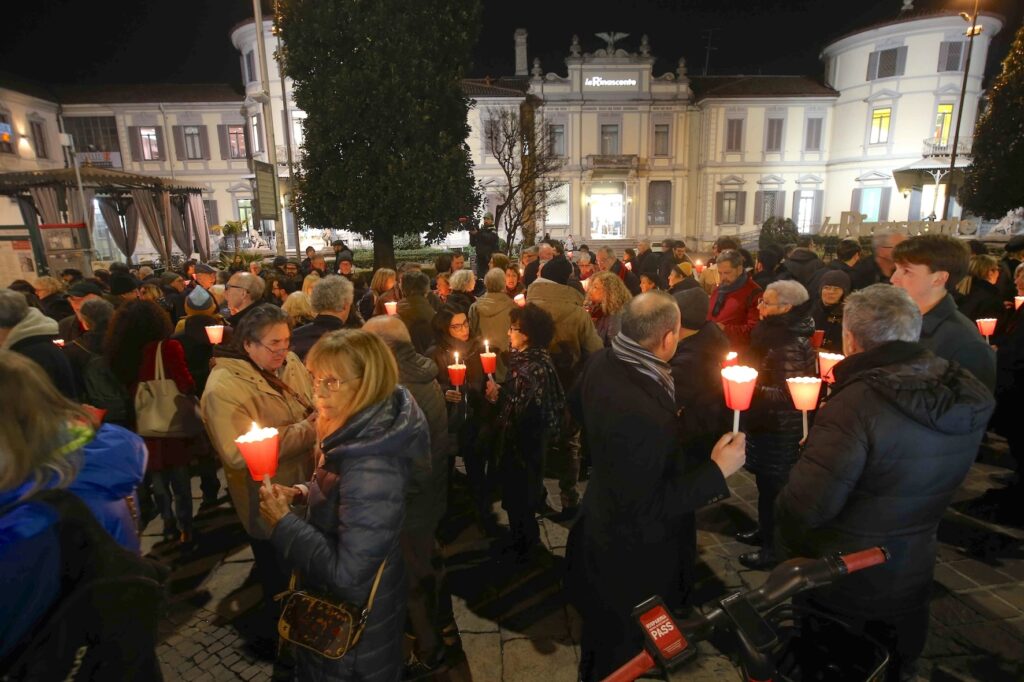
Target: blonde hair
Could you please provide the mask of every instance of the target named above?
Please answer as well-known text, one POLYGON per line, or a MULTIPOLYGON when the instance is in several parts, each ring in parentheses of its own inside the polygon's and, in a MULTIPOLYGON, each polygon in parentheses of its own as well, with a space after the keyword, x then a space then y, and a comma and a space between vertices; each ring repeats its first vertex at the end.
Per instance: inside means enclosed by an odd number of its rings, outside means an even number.
POLYGON ((289 327, 294 328, 297 322, 305 318, 312 320, 315 316, 313 309, 308 296, 301 291, 291 292, 282 304, 281 308, 288 316, 289 327))
POLYGON ((394 278, 397 282, 397 275, 394 269, 383 268, 379 268, 373 275, 370 286, 371 291, 375 294, 379 295, 384 293, 388 289, 387 284, 388 280, 394 278))
POLYGON ((314 286, 322 279, 318 273, 314 272, 304 277, 301 291, 308 297, 310 297, 314 286))
POLYGON ((602 311, 607 315, 614 315, 622 311, 631 300, 632 295, 619 276, 609 271, 600 271, 591 276, 590 288, 596 283, 602 287, 605 294, 604 299, 600 304, 602 311))
POLYGON ((361 379, 352 400, 351 415, 356 414, 367 407, 387 399, 394 391, 398 383, 398 368, 394 356, 386 344, 379 336, 362 330, 344 329, 323 335, 307 354, 306 364, 311 373, 328 372, 342 378, 361 379))
POLYGON ((0 349, 0 394, 12 397, 0 418, 0 491, 13 490, 29 479, 32 483, 21 497, 26 498, 45 484, 61 487, 68 485, 76 476, 80 462, 76 452, 92 437, 91 418, 82 407, 61 395, 42 368, 33 361, 16 352, 0 349))
POLYGON ((985 280, 990 272, 994 269, 999 270, 999 262, 994 256, 982 254, 977 255, 971 255, 969 263, 968 274, 957 284, 956 288, 959 293, 965 295, 969 294, 972 288, 972 277, 985 280))
POLYGON ((51 276, 43 276, 37 278, 34 282, 33 287, 41 289, 46 289, 48 292, 47 296, 64 291, 65 287, 64 283, 60 280, 51 276))

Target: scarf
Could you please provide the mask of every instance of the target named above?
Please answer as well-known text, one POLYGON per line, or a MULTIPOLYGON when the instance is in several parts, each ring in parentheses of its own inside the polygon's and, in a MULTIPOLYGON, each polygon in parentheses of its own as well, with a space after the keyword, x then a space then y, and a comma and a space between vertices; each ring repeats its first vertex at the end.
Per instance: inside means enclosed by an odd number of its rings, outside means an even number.
POLYGON ((672 377, 670 364, 658 358, 649 351, 627 336, 623 332, 619 332, 612 340, 612 349, 616 357, 622 361, 634 367, 642 374, 652 379, 664 388, 674 403, 675 399, 675 385, 672 377))
POLYGON ((558 433, 561 425, 565 404, 564 391, 559 381, 550 355, 547 349, 530 347, 522 351, 514 351, 510 353, 507 385, 512 388, 509 398, 502 403, 501 420, 505 425, 512 425, 515 417, 522 415, 531 405, 540 408, 542 422, 555 437, 558 433))
POLYGON ((745 270, 731 285, 720 284, 718 288, 716 297, 712 312, 712 317, 717 317, 720 313, 728 294, 737 291, 747 284, 748 275, 745 270))

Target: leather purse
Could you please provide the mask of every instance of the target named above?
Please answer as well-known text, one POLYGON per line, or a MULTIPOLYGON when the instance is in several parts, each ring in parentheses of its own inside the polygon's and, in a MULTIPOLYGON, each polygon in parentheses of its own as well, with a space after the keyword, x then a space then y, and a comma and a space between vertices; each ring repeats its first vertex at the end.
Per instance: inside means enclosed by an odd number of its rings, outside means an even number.
POLYGON ((340 602, 295 589, 295 575, 292 576, 291 589, 276 596, 275 600, 285 600, 278 623, 278 633, 282 640, 314 652, 330 660, 339 660, 357 644, 364 629, 386 564, 386 559, 377 571, 366 605, 362 608, 346 602, 340 602))
POLYGON ((198 412, 198 403, 194 397, 182 393, 174 380, 165 377, 162 353, 162 342, 159 342, 156 350, 154 379, 138 383, 134 401, 136 416, 136 434, 145 437, 174 438, 190 438, 199 435, 204 428, 198 412))

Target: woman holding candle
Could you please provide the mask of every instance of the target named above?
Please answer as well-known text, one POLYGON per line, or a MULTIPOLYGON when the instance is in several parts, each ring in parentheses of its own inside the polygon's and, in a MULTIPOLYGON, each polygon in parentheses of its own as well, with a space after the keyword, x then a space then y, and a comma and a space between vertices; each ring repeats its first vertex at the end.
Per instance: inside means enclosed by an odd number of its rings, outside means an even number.
POLYGON ((393 355, 380 337, 360 330, 341 330, 322 337, 306 356, 316 384, 317 436, 322 446, 314 475, 306 486, 275 485, 272 491, 261 490, 260 513, 271 531, 270 542, 287 567, 298 574, 299 588, 330 600, 365 606, 375 577, 383 564, 382 576, 360 640, 341 660, 332 660, 296 646, 296 680, 397 680, 401 674, 403 629, 405 624, 404 565, 398 540, 405 512, 405 492, 413 465, 429 460, 429 426, 407 390, 398 384, 398 371, 393 355), (288 512, 290 503, 305 501, 309 506, 306 520, 288 512))
POLYGON ((596 330, 603 343, 604 347, 610 347, 612 339, 617 335, 620 329, 622 312, 632 296, 619 276, 609 271, 602 271, 595 274, 589 279, 590 283, 587 292, 588 307, 596 330))
POLYGON ((970 320, 976 320, 982 318, 994 318, 1002 320, 1005 315, 1002 293, 996 284, 1000 275, 999 263, 995 257, 988 255, 973 255, 969 262, 969 275, 957 284, 955 298, 959 311, 970 320))
POLYGON ((746 415, 747 455, 746 468, 754 473, 758 491, 758 529, 737 534, 737 538, 750 544, 761 544, 761 550, 740 555, 739 561, 749 568, 763 570, 777 563, 774 548, 774 502, 786 482, 790 470, 798 458, 803 434, 802 413, 795 408, 786 382, 788 378, 801 376, 816 377, 817 373, 816 359, 810 341, 815 325, 809 314, 811 306, 806 288, 794 279, 770 283, 759 305, 761 320, 752 331, 749 364, 758 370, 757 383, 750 409, 746 415))
POLYGON ((387 268, 381 268, 373 273, 370 286, 358 304, 359 312, 364 320, 368 320, 376 314, 384 314, 383 305, 379 306, 381 312, 377 312, 379 299, 387 292, 395 288, 397 275, 394 270, 387 268))
POLYGON ((836 353, 842 353, 842 324, 843 308, 845 297, 850 294, 851 281, 848 275, 842 270, 825 270, 820 279, 821 291, 811 310, 816 330, 821 330, 825 333, 820 348, 825 351, 836 353))
POLYGON ((288 588, 288 570, 280 565, 269 543, 270 528, 259 516, 259 482, 253 480, 234 439, 249 431, 254 422, 279 431, 279 462, 274 482, 290 485, 307 481, 313 468, 313 450, 316 440, 310 375, 297 356, 290 351, 290 334, 285 313, 273 305, 262 304, 245 316, 233 335, 231 343, 217 347, 214 352, 215 362, 201 400, 201 411, 210 439, 222 462, 229 493, 243 527, 249 536, 256 564, 256 573, 265 595, 264 636, 271 642, 276 640, 276 611, 272 596, 288 588))
POLYGON ((505 274, 501 269, 493 268, 484 276, 486 292, 469 308, 470 336, 489 341, 491 351, 497 354, 498 364, 495 377, 499 382, 504 380, 505 372, 504 356, 509 347, 508 333, 511 312, 515 305, 505 292, 505 274))

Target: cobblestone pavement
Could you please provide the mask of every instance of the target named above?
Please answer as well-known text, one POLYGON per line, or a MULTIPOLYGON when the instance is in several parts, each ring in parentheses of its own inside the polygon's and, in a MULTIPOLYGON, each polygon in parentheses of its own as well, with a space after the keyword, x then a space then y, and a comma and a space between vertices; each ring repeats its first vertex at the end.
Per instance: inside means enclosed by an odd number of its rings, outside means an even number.
MULTIPOLYGON (((940 547, 931 608, 931 625, 919 679, 1000 681, 1024 680, 1024 530, 987 521, 977 507, 981 495, 1005 476, 1005 447, 997 441, 994 448, 986 449, 957 496, 939 528, 940 547)), ((487 540, 466 515, 455 515, 442 528, 456 613, 466 660, 437 679, 515 682, 557 682, 574 680, 579 654, 579 617, 564 602, 558 589, 569 525, 542 518, 542 540, 547 551, 529 566, 513 567, 494 560, 487 540)), ((170 602, 158 651, 166 680, 270 680, 271 665, 250 648, 249 614, 261 598, 260 589, 247 581, 253 560, 245 536, 226 498, 222 506, 197 518, 198 546, 186 555, 173 546, 159 544, 160 521, 149 524, 143 549, 173 566, 170 602)), ((752 526, 756 517, 756 490, 751 476, 741 472, 731 479, 732 497, 699 513, 698 602, 760 584, 767 574, 743 569, 735 558, 749 547, 732 540, 735 530, 752 526)), ((706 681, 740 679, 729 659, 703 643, 700 656, 687 667, 688 678, 706 681)), ((558 500, 556 481, 548 479, 551 500, 558 500)), ((455 508, 470 507, 463 495, 456 494, 455 508)))

